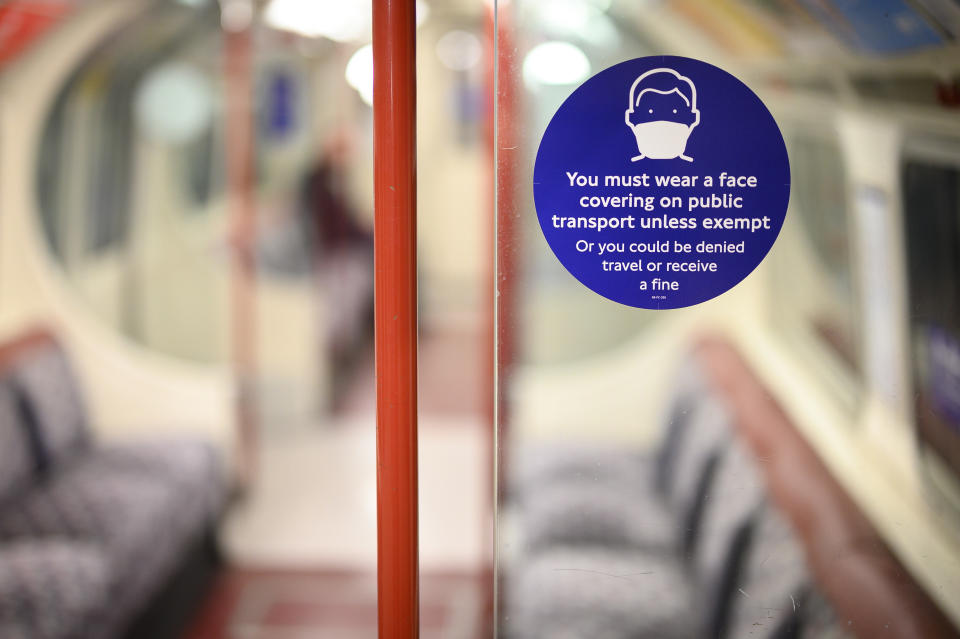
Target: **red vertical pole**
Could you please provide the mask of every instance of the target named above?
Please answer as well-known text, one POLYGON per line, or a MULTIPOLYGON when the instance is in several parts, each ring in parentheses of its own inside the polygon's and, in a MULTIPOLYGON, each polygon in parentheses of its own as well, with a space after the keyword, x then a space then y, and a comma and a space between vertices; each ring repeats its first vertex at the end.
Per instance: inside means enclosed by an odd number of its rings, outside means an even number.
POLYGON ((227 99, 226 179, 230 211, 230 232, 232 239, 232 256, 230 276, 231 332, 232 362, 236 378, 237 464, 238 482, 241 490, 247 489, 256 473, 257 459, 257 410, 255 384, 257 371, 256 334, 256 271, 254 255, 256 236, 256 214, 253 194, 254 178, 254 150, 252 96, 252 47, 250 22, 225 26, 225 68, 227 99))
MULTIPOLYGON (((494 312, 493 355, 496 378, 494 418, 496 441, 495 456, 496 508, 509 488, 504 480, 509 474, 507 467, 510 460, 510 388, 515 360, 517 312, 516 294, 520 270, 519 252, 522 244, 518 190, 518 178, 521 172, 521 115, 517 80, 520 63, 515 45, 514 21, 511 2, 499 2, 496 7, 492 28, 492 37, 495 41, 492 78, 493 88, 493 132, 492 139, 495 191, 494 230, 493 241, 495 277, 494 282, 494 312)), ((502 609, 502 591, 494 576, 494 625, 502 609)), ((499 548, 495 548, 495 568, 499 561, 499 548)))
POLYGON ((415 0, 373 0, 375 228, 375 324, 377 411, 378 571, 379 639, 411 639, 419 636, 417 417, 417 300, 416 265, 416 138, 415 0))
POLYGON ((486 506, 490 515, 483 534, 491 540, 482 575, 484 587, 484 600, 483 607, 484 621, 479 637, 492 637, 496 635, 496 568, 497 508, 499 500, 498 491, 496 433, 497 384, 495 351, 497 347, 495 317, 497 310, 495 290, 497 274, 496 257, 496 225, 495 220, 497 183, 495 171, 495 130, 494 119, 496 111, 494 105, 496 90, 495 74, 496 70, 495 57, 496 45, 494 3, 486 3, 485 24, 485 69, 484 140, 487 153, 486 197, 489 216, 488 233, 485 238, 487 253, 485 280, 490 284, 485 301, 484 359, 482 372, 485 416, 490 429, 487 454, 488 464, 488 484, 491 488, 486 506))
POLYGON ((496 275, 495 284, 496 328, 495 365, 497 373, 497 402, 495 414, 499 451, 507 453, 499 456, 498 471, 500 478, 505 477, 510 451, 505 448, 508 441, 510 413, 509 394, 506 390, 509 386, 516 356, 516 325, 519 320, 517 311, 516 290, 521 273, 519 252, 522 245, 518 183, 521 170, 521 128, 520 98, 517 80, 520 63, 516 49, 511 3, 501 3, 497 8, 495 29, 496 47, 495 74, 496 79, 494 156, 496 188, 495 205, 495 259, 496 275))

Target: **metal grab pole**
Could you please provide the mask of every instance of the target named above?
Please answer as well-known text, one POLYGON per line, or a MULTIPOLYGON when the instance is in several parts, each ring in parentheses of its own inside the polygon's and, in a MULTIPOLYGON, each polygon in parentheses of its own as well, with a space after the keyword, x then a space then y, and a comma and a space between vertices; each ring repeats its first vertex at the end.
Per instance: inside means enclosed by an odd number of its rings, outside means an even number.
POLYGON ((415 0, 373 0, 374 107, 375 275, 375 321, 377 420, 378 608, 380 639, 411 639, 419 636, 418 511, 417 412, 417 296, 416 273, 416 149, 415 0))
MULTIPOLYGON (((227 94, 227 126, 230 133, 226 138, 227 188, 230 213, 232 259, 230 273, 232 362, 237 382, 236 408, 238 488, 243 492, 249 489, 257 473, 258 453, 256 381, 257 377, 256 270, 254 251, 256 240, 256 215, 254 197, 254 141, 252 100, 253 48, 251 23, 247 21, 237 24, 225 24, 225 78, 227 94)), ((249 16, 254 14, 249 4, 249 16)))

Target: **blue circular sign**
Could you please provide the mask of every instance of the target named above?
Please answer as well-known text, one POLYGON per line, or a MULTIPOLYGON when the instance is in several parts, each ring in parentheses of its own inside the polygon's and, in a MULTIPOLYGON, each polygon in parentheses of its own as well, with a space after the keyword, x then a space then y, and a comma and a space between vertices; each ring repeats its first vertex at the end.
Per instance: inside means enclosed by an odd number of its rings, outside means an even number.
POLYGON ((765 105, 744 83, 722 69, 692 58, 656 56, 630 60, 606 69, 586 81, 567 98, 549 123, 538 150, 533 179, 535 204, 541 228, 554 253, 569 272, 590 289, 614 301, 639 308, 664 309, 685 307, 711 299, 735 286, 756 268, 771 248, 783 223, 789 199, 790 181, 789 161, 781 132, 765 105))

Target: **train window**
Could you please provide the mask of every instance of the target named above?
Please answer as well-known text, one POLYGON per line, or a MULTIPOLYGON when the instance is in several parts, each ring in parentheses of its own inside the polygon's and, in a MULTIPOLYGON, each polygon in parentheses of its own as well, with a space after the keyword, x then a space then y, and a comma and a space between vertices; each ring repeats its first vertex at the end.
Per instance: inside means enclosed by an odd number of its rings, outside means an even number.
MULTIPOLYGON (((224 41, 217 2, 191 6, 178 3, 158 3, 81 58, 60 89, 46 119, 36 177, 41 223, 51 255, 88 308, 102 321, 149 348, 194 362, 223 363, 229 358, 228 338, 222 327, 229 311, 228 210, 226 191, 224 41)), ((308 109, 310 74, 319 71, 333 87, 339 61, 330 56, 308 56, 282 43, 283 36, 266 30, 262 36, 276 45, 253 57, 252 105, 256 116, 255 169, 257 209, 266 220, 256 248, 258 271, 266 277, 296 279, 295 285, 306 287, 311 269, 299 201, 299 180, 318 159, 318 120, 333 120, 350 102, 336 98, 319 115, 308 109)), ((290 311, 290 316, 307 317, 310 307, 290 311)))
POLYGON ((775 251, 773 296, 776 302, 773 306, 775 325, 792 337, 803 340, 802 349, 839 375, 849 379, 858 375, 858 321, 857 298, 852 271, 851 236, 848 213, 847 180, 843 157, 838 142, 824 131, 800 130, 788 136, 792 178, 791 211, 775 251))
POLYGON ((81 58, 63 84, 47 117, 36 174, 42 223, 50 251, 76 293, 99 319, 148 347, 188 360, 208 362, 224 361, 228 345, 217 325, 226 312, 227 278, 209 250, 217 245, 223 198, 220 90, 221 34, 217 6, 191 7, 176 3, 157 3, 81 58), (191 271, 191 278, 170 278, 171 272, 191 271), (177 318, 163 317, 157 309, 166 309, 177 318))
POLYGON ((919 441, 927 453, 932 453, 960 479, 960 286, 960 152, 953 156, 907 158, 902 169, 902 179, 907 272, 910 302, 909 307, 910 350, 915 397, 915 420, 919 441))

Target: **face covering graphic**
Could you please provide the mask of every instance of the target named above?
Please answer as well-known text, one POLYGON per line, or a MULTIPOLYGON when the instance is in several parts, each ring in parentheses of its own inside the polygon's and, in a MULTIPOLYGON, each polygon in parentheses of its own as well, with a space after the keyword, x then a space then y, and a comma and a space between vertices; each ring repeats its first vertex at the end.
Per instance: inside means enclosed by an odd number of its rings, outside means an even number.
POLYGON ((631 162, 646 159, 681 159, 692 163, 692 158, 684 154, 687 141, 693 130, 700 123, 700 113, 697 109, 697 96, 696 87, 690 79, 669 68, 658 68, 644 73, 636 79, 630 89, 628 108, 625 113, 625 121, 635 135, 639 154, 632 157, 631 162))

